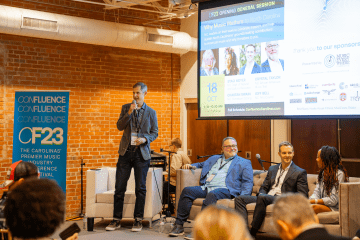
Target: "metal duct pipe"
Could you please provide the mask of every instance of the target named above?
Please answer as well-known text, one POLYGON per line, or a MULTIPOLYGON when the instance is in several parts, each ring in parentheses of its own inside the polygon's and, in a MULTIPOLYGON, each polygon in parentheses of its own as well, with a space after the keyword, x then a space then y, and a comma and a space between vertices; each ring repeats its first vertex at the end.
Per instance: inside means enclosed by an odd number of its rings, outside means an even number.
POLYGON ((65 41, 107 46, 127 48, 170 53, 184 54, 190 51, 197 51, 197 38, 192 38, 189 34, 182 32, 131 25, 82 18, 44 12, 18 8, 5 6, 0 6, 0 32, 2 33, 25 36, 65 41), (163 43, 161 41, 148 41, 148 34, 159 35, 159 40, 163 35, 168 39, 172 37, 172 43, 167 42, 163 43))

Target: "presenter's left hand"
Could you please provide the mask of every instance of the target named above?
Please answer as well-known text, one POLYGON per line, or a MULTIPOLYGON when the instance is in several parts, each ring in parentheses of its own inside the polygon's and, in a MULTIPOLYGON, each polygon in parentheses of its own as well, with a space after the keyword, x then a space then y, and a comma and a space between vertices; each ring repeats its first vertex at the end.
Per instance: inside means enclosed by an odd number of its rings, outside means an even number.
POLYGON ((140 145, 144 143, 146 143, 147 139, 146 141, 146 138, 138 138, 135 142, 135 143, 137 146, 140 145))

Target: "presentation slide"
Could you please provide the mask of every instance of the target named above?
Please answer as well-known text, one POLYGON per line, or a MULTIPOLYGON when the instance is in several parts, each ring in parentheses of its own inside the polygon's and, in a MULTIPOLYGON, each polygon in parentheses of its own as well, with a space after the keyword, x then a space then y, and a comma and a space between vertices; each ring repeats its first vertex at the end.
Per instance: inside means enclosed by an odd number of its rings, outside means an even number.
POLYGON ((360 16, 357 12, 360 7, 360 1, 344 0, 283 0, 265 1, 261 0, 204 9, 200 9, 199 36, 199 116, 204 118, 215 117, 272 117, 277 118, 355 116, 360 116, 359 94, 360 86, 360 20, 360 16))

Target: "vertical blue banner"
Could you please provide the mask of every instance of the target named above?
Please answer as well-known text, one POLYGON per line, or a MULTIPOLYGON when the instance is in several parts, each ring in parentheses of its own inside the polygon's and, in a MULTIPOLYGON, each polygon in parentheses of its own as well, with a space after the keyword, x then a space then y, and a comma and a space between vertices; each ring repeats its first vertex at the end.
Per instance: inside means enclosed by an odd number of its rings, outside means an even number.
POLYGON ((44 92, 40 91, 15 92, 14 124, 13 145, 13 163, 20 160, 34 163, 39 169, 41 178, 45 178, 54 179, 66 193, 66 170, 67 148, 68 115, 69 105, 69 91, 63 91, 44 92))

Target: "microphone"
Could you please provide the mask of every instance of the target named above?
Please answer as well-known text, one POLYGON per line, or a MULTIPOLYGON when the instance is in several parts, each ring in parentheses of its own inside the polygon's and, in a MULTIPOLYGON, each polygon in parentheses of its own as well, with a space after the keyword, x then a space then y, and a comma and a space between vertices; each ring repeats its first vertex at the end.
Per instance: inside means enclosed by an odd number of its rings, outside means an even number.
POLYGON ((263 160, 261 160, 260 155, 261 154, 256 154, 256 157, 264 171, 266 171, 263 165, 263 160))
MULTIPOLYGON (((134 110, 135 117, 137 117, 137 106, 134 110)), ((132 104, 137 104, 136 100, 134 99, 132 102, 132 104)))
POLYGON ((175 152, 165 150, 162 148, 160 148, 160 152, 174 153, 177 153, 175 152))

